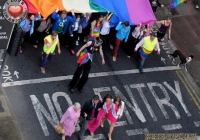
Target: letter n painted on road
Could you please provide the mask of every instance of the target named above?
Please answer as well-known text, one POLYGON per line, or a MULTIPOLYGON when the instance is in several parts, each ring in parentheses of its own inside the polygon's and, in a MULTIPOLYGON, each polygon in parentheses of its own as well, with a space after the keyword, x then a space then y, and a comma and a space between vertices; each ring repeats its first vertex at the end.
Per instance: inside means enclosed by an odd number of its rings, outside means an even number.
POLYGON ((53 127, 59 123, 59 121, 53 106, 49 96, 49 94, 44 94, 44 97, 49 109, 50 113, 50 115, 47 111, 37 98, 35 95, 30 95, 31 100, 35 110, 37 116, 41 126, 45 135, 45 136, 49 136, 49 132, 48 130, 44 119, 43 116, 44 115, 49 122, 50 122, 53 127))
POLYGON ((154 112, 149 103, 142 90, 142 87, 146 87, 144 83, 140 84, 133 84, 129 86, 132 88, 136 88, 138 91, 140 95, 148 110, 150 114, 154 121, 158 121, 158 120, 154 112))
POLYGON ((127 86, 129 85, 126 85, 124 86, 129 96, 131 101, 132 101, 132 104, 128 101, 126 97, 122 94, 116 86, 113 86, 112 88, 116 95, 121 97, 122 99, 126 104, 136 115, 140 121, 144 123, 145 121, 146 123, 146 120, 143 114, 136 101, 135 98, 134 98, 132 93, 129 87, 127 86))
POLYGON ((52 99, 54 103, 56 109, 60 117, 60 120, 62 118, 63 114, 62 110, 61 109, 60 104, 58 102, 58 97, 64 97, 66 100, 68 104, 68 106, 72 106, 73 104, 70 97, 67 93, 63 92, 56 92, 52 95, 52 99))

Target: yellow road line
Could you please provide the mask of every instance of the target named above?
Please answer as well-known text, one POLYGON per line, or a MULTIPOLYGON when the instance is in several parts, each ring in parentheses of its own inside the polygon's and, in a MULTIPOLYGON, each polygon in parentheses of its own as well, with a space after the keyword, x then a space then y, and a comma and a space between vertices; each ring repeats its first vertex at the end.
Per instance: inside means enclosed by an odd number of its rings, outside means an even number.
POLYGON ((194 102, 200 111, 200 107, 198 103, 194 97, 192 93, 188 87, 185 82, 182 78, 178 71, 176 71, 176 73, 183 84, 192 98, 194 101, 194 102))
POLYGON ((180 72, 189 86, 192 91, 200 103, 200 98, 199 97, 189 82, 186 77, 181 70, 180 72))

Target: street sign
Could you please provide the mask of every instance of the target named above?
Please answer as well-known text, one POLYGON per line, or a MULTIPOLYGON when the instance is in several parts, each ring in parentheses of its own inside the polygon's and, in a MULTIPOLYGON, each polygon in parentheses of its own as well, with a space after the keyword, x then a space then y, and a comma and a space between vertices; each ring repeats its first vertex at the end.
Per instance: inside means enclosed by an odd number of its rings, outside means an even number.
POLYGON ((10 40, 12 33, 12 29, 13 31, 14 24, 6 20, 3 15, 3 10, 5 7, 3 6, 5 2, 5 0, 1 0, 0 3, 0 42, 1 46, 0 44, 0 49, 6 49, 8 48, 8 44, 10 40))

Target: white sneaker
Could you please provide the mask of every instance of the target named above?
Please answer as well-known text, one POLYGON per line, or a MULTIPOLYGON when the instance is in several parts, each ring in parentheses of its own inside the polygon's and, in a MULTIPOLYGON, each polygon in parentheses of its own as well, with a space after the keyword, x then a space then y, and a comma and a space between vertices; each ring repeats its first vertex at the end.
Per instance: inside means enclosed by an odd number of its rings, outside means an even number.
POLYGON ((198 9, 200 7, 197 5, 194 7, 198 9))
POLYGON ((80 38, 78 36, 78 42, 80 38))
POLYGON ((78 45, 79 45, 78 41, 77 40, 75 44, 78 45))

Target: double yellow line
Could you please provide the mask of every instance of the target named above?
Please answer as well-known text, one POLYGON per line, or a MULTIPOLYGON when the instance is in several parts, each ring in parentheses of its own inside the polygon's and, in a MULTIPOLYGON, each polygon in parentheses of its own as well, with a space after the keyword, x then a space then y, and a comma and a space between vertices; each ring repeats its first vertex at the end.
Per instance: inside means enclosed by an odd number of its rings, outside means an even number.
POLYGON ((199 97, 189 82, 186 77, 183 73, 182 71, 176 71, 176 73, 183 84, 192 98, 194 102, 200 111, 200 98, 199 97))

